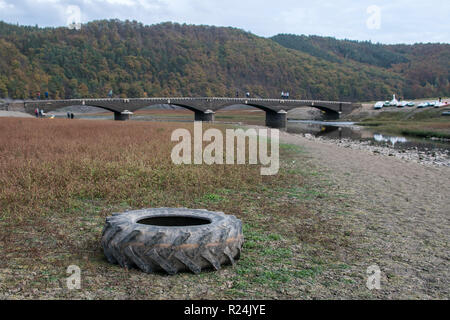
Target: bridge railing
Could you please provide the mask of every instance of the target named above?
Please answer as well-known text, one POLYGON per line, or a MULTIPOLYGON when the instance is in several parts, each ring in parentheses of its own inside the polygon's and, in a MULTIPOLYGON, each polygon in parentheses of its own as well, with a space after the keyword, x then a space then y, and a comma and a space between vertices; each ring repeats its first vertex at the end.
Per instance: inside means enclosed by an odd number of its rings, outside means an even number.
POLYGON ((328 104, 335 104, 350 105, 354 103, 350 102, 337 101, 315 100, 286 99, 278 99, 268 98, 270 99, 261 98, 217 97, 149 97, 147 98, 91 98, 71 99, 49 100, 25 100, 24 103, 40 103, 63 102, 94 102, 115 101, 119 102, 142 101, 159 101, 163 102, 168 101, 169 104, 171 100, 172 101, 232 101, 241 103, 246 101, 249 102, 277 102, 283 104, 290 104, 294 103, 303 104, 313 104, 317 103, 328 104))

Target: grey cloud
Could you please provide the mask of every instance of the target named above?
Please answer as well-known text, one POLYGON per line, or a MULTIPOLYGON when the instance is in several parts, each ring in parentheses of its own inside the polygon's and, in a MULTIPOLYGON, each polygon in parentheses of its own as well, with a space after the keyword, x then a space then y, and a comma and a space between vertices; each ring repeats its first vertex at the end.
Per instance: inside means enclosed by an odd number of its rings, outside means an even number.
POLYGON ((45 26, 64 26, 67 22, 66 6, 75 5, 80 7, 82 22, 103 19, 137 20, 145 24, 153 24, 166 21, 194 24, 202 24, 238 27, 261 36, 271 36, 279 33, 312 34, 359 40, 370 40, 374 42, 393 43, 438 42, 450 42, 450 22, 446 16, 450 10, 450 2, 446 0, 372 0, 352 1, 348 0, 326 1, 282 0, 276 1, 238 0, 94 0, 0 0, 0 20, 12 23, 45 26), (370 29, 365 25, 369 15, 366 10, 371 4, 381 8, 380 29, 370 29))

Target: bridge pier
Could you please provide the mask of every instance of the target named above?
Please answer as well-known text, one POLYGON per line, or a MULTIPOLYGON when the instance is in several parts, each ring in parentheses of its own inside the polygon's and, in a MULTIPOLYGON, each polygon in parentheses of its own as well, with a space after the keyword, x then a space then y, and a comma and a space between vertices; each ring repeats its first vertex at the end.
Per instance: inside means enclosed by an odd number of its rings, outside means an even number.
POLYGON ((125 110, 124 112, 114 112, 114 120, 119 121, 126 121, 130 119, 130 117, 133 113, 129 111, 125 110))
POLYGON ((287 113, 285 110, 281 110, 277 112, 273 111, 265 111, 266 113, 266 126, 268 127, 284 129, 287 127, 287 113))
POLYGON ((215 112, 214 112, 210 110, 206 110, 205 112, 200 111, 196 111, 195 114, 195 121, 209 122, 213 122, 215 119, 215 112))

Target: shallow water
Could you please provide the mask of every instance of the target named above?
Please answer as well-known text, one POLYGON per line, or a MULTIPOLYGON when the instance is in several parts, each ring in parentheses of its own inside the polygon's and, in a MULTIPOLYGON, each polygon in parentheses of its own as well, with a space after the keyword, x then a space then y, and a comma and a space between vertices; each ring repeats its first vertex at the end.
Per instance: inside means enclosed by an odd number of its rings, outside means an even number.
POLYGON ((289 120, 288 123, 287 131, 293 133, 311 134, 317 137, 321 137, 331 139, 349 139, 357 141, 368 141, 372 144, 386 146, 397 149, 415 149, 425 151, 429 151, 437 149, 444 150, 450 150, 450 142, 441 141, 396 135, 388 134, 373 128, 358 126, 352 122, 330 122, 301 120, 289 120))

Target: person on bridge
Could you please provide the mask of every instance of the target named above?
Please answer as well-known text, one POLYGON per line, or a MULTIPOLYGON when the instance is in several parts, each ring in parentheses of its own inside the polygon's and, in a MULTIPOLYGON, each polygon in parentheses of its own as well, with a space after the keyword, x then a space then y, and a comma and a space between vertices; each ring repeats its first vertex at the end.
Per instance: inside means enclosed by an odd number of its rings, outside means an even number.
POLYGON ((249 98, 250 97, 250 93, 248 92, 246 92, 246 97, 249 98))
POLYGON ((112 89, 111 89, 108 94, 108 98, 112 98, 113 94, 113 93, 112 89))
POLYGON ((46 90, 45 95, 45 99, 48 99, 49 98, 49 94, 46 90))
POLYGON ((39 91, 37 93, 37 99, 40 100, 41 95, 39 91))
POLYGON ((236 91, 236 98, 240 97, 239 96, 239 91, 236 91))

